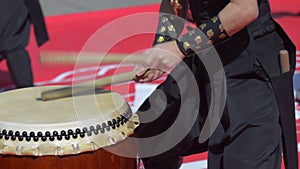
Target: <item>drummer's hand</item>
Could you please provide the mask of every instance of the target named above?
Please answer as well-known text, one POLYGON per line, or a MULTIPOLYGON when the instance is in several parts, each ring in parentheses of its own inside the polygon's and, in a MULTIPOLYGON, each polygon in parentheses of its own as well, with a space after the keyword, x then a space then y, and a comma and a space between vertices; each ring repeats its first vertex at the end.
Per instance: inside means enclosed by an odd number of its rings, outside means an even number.
POLYGON ((158 69, 151 69, 151 72, 150 70, 149 72, 150 69, 146 69, 141 66, 143 65, 136 65, 135 68, 136 73, 136 77, 135 81, 138 82, 142 83, 151 82, 160 78, 160 77, 166 72, 158 69), (145 75, 146 71, 148 73, 146 77, 145 75))
MULTIPOLYGON (((185 57, 178 48, 176 42, 177 41, 169 41, 171 42, 167 42, 158 44, 151 48, 146 50, 143 54, 145 58, 140 67, 144 68, 145 69, 156 69, 163 70, 167 71, 173 68, 182 61, 183 58, 185 57)), ((140 75, 142 74, 138 74, 136 75, 140 75)))

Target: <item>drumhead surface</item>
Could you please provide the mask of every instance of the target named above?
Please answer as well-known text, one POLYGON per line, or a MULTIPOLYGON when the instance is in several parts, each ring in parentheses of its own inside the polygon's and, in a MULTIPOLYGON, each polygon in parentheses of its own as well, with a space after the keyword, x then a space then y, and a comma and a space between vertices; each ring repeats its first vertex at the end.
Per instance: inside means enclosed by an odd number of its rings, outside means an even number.
POLYGON ((0 104, 1 108, 0 115, 0 154, 33 155, 37 156, 46 155, 58 155, 77 154, 83 152, 90 151, 117 143, 132 134, 134 129, 138 126, 139 121, 137 116, 133 114, 129 106, 123 97, 117 93, 103 90, 96 94, 90 94, 53 100, 49 101, 41 101, 41 92, 52 89, 61 88, 61 86, 49 86, 47 87, 36 87, 21 89, 0 93, 0 104))

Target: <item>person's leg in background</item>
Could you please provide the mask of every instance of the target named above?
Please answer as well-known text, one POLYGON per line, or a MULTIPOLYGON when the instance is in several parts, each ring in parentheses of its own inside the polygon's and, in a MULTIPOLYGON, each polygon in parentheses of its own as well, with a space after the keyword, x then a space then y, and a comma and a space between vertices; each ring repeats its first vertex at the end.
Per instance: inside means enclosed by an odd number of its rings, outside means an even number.
POLYGON ((5 53, 5 55, 10 74, 13 81, 17 89, 18 88, 30 87, 34 86, 32 69, 31 67, 31 63, 29 55, 26 49, 18 49, 5 53))
POLYGON ((28 51, 27 52, 26 47, 28 44, 30 33, 30 25, 29 20, 26 19, 23 24, 21 28, 20 28, 17 33, 19 33, 13 37, 10 44, 3 54, 3 55, 7 62, 7 65, 9 69, 10 75, 17 89, 18 88, 30 87, 34 86, 33 76, 30 58, 28 51))

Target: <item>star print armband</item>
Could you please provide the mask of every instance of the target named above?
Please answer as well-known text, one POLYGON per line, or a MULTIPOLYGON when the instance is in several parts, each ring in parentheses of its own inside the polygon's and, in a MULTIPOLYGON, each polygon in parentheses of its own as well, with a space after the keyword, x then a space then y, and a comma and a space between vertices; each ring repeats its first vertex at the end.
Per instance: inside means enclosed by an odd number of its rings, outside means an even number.
POLYGON ((156 36, 155 34, 154 44, 152 45, 169 41, 174 40, 178 37, 183 28, 182 20, 180 23, 180 20, 175 16, 170 15, 166 14, 161 14, 159 18, 159 21, 156 36))
POLYGON ((203 23, 197 28, 190 30, 185 34, 181 37, 177 39, 176 40, 178 47, 182 53, 186 56, 189 56, 195 53, 212 45, 215 45, 224 41, 230 38, 229 36, 223 27, 220 20, 218 16, 217 16, 203 23))

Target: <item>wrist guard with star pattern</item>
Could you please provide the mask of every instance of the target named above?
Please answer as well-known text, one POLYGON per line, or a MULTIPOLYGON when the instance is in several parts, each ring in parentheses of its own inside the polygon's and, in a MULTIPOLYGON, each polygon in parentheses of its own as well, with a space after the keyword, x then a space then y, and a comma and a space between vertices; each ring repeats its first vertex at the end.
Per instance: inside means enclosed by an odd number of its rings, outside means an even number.
POLYGON ((212 45, 215 45, 224 41, 230 38, 225 29, 224 29, 218 16, 216 16, 211 19, 201 24, 196 28, 189 31, 181 37, 177 39, 176 40, 178 47, 182 53, 186 56, 189 56, 199 51, 212 45))
POLYGON ((153 45, 177 39, 180 33, 183 29, 184 24, 183 23, 180 19, 175 16, 167 14, 160 14, 158 26, 156 35, 155 36, 154 43, 153 45))

